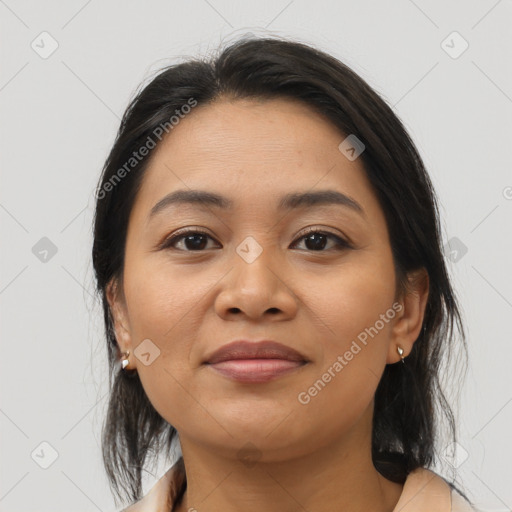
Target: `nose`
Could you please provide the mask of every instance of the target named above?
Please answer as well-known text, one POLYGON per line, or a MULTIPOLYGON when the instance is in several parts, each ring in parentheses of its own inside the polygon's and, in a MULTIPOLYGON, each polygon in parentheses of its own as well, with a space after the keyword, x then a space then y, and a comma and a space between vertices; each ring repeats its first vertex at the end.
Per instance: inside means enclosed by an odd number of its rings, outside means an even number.
POLYGON ((226 320, 232 320, 238 317, 243 317, 255 321, 261 320, 266 317, 276 321, 292 319, 296 314, 298 303, 295 295, 288 282, 282 267, 277 260, 273 258, 270 250, 264 250, 256 260, 248 262, 235 253, 233 259, 233 268, 221 282, 222 288, 215 301, 215 311, 222 318, 226 320))

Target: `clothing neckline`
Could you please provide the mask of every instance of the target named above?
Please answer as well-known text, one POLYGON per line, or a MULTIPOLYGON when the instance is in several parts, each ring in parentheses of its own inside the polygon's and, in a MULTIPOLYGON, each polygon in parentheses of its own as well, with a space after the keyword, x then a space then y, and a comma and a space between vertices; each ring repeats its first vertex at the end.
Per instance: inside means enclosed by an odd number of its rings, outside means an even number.
MULTIPOLYGON (((396 505, 392 512, 431 512, 435 510, 439 512, 451 512, 451 488, 445 480, 432 470, 421 467, 410 472, 404 482, 402 492, 396 505)), ((173 512, 177 503, 177 497, 181 499, 186 487, 186 481, 183 457, 182 456, 173 464, 142 499, 122 511, 123 512, 173 512)))

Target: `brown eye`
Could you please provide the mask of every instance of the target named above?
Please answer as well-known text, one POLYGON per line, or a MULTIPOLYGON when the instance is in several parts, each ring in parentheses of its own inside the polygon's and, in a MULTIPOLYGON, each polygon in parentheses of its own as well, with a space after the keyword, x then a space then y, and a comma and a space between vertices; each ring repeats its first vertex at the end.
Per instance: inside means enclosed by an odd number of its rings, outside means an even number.
POLYGON ((203 232, 190 230, 179 234, 169 238, 163 243, 161 247, 162 249, 171 248, 191 252, 199 252, 205 249, 208 243, 208 239, 213 240, 208 234, 203 232), (180 242, 182 242, 182 247, 175 247, 180 242))
MULTIPOLYGON (((310 230, 310 231, 298 239, 298 241, 304 240, 304 243, 307 251, 324 252, 328 243, 329 238, 334 243, 334 247, 328 247, 327 250, 335 248, 339 250, 352 247, 347 241, 335 234, 317 230, 310 230)), ((298 243, 296 241, 294 245, 298 243)))
MULTIPOLYGON (((305 248, 306 251, 325 252, 332 249, 340 250, 352 247, 348 242, 339 236, 332 233, 313 229, 309 231, 298 239, 292 246, 296 246, 300 241, 304 240, 305 248), (331 241, 331 245, 329 248, 329 241, 331 241)), ((208 248, 208 240, 214 240, 211 236, 204 232, 192 230, 183 231, 165 240, 160 247, 162 249, 174 249, 187 252, 201 252, 208 248)))

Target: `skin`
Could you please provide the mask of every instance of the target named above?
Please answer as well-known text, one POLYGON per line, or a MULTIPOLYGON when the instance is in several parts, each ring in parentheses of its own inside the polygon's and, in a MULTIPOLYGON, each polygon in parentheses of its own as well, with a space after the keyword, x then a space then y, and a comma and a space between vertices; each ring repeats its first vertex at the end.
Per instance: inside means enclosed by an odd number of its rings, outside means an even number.
POLYGON ((409 293, 397 296, 393 261, 385 218, 359 158, 350 162, 337 147, 346 136, 301 102, 279 99, 261 101, 221 99, 207 106, 199 106, 183 119, 155 150, 129 219, 123 280, 108 287, 108 298, 114 315, 116 335, 120 350, 130 350, 128 369, 137 369, 147 396, 161 416, 178 430, 189 484, 179 511, 193 507, 199 511, 359 511, 392 512, 403 487, 379 475, 371 460, 371 428, 375 390, 386 365, 400 362, 397 346, 402 346, 406 358, 421 330, 428 293, 428 277, 423 270, 411 276, 409 293), (310 362, 294 372, 267 383, 238 383, 201 364, 205 356, 229 341, 240 339, 272 339, 294 348, 306 356, 310 362), (397 299, 402 308, 307 405, 298 402, 298 394, 308 390, 366 328, 373 326, 397 299), (339 205, 312 206, 279 214, 276 203, 284 193, 333 189, 349 196, 363 206, 364 215, 339 205), (219 193, 235 201, 232 211, 189 205, 173 206, 148 221, 150 209, 167 194, 179 189, 199 189, 219 193), (182 239, 169 248, 157 249, 160 242, 185 226, 208 234, 200 251, 182 239), (337 247, 334 239, 326 238, 320 251, 303 236, 307 226, 339 236, 351 242, 351 248, 337 247), (264 249, 256 260, 248 264, 235 250, 250 235, 264 249), (158 357, 146 367, 133 352, 147 338, 161 351, 158 357), (249 465, 238 453, 249 442, 259 460, 249 465))

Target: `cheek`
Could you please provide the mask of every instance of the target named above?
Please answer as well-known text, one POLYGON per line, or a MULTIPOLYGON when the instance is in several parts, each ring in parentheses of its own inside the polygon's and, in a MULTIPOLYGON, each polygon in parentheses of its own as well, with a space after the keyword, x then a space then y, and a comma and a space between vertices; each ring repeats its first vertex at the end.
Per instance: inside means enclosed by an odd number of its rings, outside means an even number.
POLYGON ((340 412, 339 408, 329 409, 328 404, 332 400, 347 412, 351 409, 353 414, 361 412, 371 401, 385 366, 390 340, 391 330, 396 313, 392 306, 395 293, 394 281, 395 277, 392 265, 385 265, 382 260, 365 261, 361 259, 329 276, 328 285, 315 287, 316 292, 310 295, 310 308, 318 325, 319 361, 317 374, 310 384, 311 393, 304 389, 314 406, 324 406, 333 413, 340 412))
POLYGON ((129 310, 131 336, 137 359, 137 370, 145 392, 153 406, 163 418, 177 428, 195 422, 199 416, 194 396, 200 396, 200 390, 193 389, 193 382, 190 382, 190 353, 199 331, 205 313, 207 292, 220 277, 210 276, 206 279, 199 277, 198 273, 188 269, 178 271, 169 265, 156 264, 126 259, 124 288, 129 310), (157 348, 152 349, 159 355, 148 365, 144 365, 144 359, 137 358, 137 347, 142 341, 149 339, 157 348), (187 411, 195 411, 190 416, 187 411))
POLYGON ((323 316, 324 324, 329 326, 328 336, 320 335, 318 341, 321 347, 319 360, 314 372, 299 391, 295 399, 304 409, 302 415, 310 420, 321 417, 324 424, 325 434, 336 436, 340 430, 348 429, 358 421, 371 404, 386 364, 392 321, 395 313, 392 307, 393 292, 384 287, 377 287, 375 281, 370 284, 359 279, 351 283, 344 279, 337 291, 329 294, 331 301, 325 300, 316 304, 317 310, 323 316))
POLYGON ((138 336, 153 337, 160 342, 162 350, 169 344, 171 339, 178 337, 176 333, 185 329, 190 330, 196 322, 195 318, 201 309, 201 304, 213 282, 211 279, 199 279, 197 271, 193 273, 192 268, 180 268, 167 264, 160 259, 155 258, 154 262, 138 260, 126 265, 125 291, 129 308, 130 324, 132 331, 138 336))
MULTIPOLYGON (((341 349, 345 346, 349 346, 352 339, 372 326, 392 307, 395 290, 394 282, 395 278, 392 263, 387 264, 372 257, 365 260, 356 256, 353 261, 315 281, 315 286, 310 286, 304 297, 315 317, 317 325, 321 326, 326 342, 326 349, 331 348, 341 349)), ((384 326, 379 321, 379 331, 389 331, 390 323, 385 321, 384 326)))

